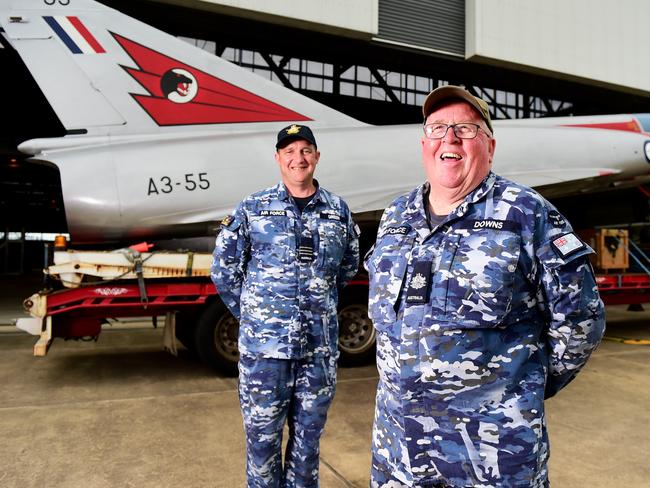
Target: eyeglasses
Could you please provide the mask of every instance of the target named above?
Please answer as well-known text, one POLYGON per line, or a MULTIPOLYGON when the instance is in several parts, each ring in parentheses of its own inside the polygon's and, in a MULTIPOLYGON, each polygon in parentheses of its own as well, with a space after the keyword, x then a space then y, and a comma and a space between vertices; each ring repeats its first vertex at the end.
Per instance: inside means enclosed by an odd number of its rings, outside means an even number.
POLYGON ((479 130, 483 130, 488 136, 490 135, 477 124, 471 123, 452 124, 432 123, 424 125, 423 129, 426 138, 433 139, 442 139, 446 135, 449 128, 452 128, 455 136, 461 139, 472 139, 476 137, 479 130))

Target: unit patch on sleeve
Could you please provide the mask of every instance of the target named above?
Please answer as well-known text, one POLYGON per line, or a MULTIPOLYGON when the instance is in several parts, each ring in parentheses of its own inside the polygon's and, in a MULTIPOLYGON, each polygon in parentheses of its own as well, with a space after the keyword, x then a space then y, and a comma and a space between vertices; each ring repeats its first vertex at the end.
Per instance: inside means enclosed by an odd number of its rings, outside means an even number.
POLYGON ((563 227, 567 225, 566 221, 560 213, 556 210, 551 210, 548 215, 551 222, 554 226, 559 227, 563 227))
POLYGON ((563 258, 565 258, 573 253, 583 249, 587 246, 573 233, 568 233, 552 241, 552 245, 556 252, 563 258))

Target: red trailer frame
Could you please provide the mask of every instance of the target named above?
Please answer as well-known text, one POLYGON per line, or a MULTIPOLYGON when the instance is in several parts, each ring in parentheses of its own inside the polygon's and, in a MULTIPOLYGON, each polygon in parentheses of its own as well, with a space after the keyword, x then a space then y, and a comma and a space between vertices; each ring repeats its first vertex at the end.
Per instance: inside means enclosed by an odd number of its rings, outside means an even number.
MULTIPOLYGON (((101 332, 101 327, 107 318, 128 317, 154 317, 186 311, 192 311, 207 304, 217 293, 212 283, 204 278, 196 278, 191 280, 149 280, 146 284, 146 298, 141 293, 140 286, 137 281, 123 281, 112 284, 87 285, 72 289, 66 289, 35 295, 25 301, 25 308, 42 311, 37 315, 43 318, 41 326, 41 337, 34 347, 34 355, 45 356, 53 338, 96 338, 101 332)), ((597 275, 596 280, 601 296, 606 305, 636 304, 650 303, 650 276, 645 274, 612 274, 610 275, 597 275)), ((352 281, 349 285, 367 287, 368 283, 367 278, 363 275, 352 281)))

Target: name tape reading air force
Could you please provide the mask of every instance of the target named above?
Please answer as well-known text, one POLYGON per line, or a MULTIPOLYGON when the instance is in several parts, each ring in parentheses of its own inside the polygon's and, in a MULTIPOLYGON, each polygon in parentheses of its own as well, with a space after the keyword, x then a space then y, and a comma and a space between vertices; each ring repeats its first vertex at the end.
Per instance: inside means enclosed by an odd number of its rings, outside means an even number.
POLYGON ((407 235, 410 229, 410 226, 406 225, 401 225, 403 226, 393 227, 389 227, 385 229, 383 235, 407 235))
POLYGON ((259 216, 286 216, 286 210, 260 210, 259 212, 259 216))

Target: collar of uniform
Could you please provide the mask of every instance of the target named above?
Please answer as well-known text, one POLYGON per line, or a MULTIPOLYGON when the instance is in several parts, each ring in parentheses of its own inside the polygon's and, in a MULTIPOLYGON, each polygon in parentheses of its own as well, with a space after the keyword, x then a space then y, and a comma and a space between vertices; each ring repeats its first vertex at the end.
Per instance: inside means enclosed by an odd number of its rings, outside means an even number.
POLYGON ((277 196, 278 199, 286 202, 290 201, 290 195, 286 188, 286 186, 281 182, 276 186, 277 196))
MULTIPOLYGON (((291 201, 291 196, 283 182, 280 182, 276 187, 278 198, 280 200, 288 202, 291 201)), ((320 201, 324 198, 318 182, 316 179, 313 179, 313 182, 316 188, 316 191, 312 200, 315 203, 320 201)))
POLYGON ((483 198, 493 188, 496 178, 496 176, 491 170, 481 183, 471 192, 466 196, 464 200, 456 209, 452 214, 456 217, 461 217, 468 212, 467 211, 470 204, 477 202, 483 198))
MULTIPOLYGON (((430 188, 429 182, 425 182, 411 192, 408 196, 406 209, 403 215, 405 222, 409 224, 418 234, 422 240, 431 234, 431 232, 427 224, 426 212, 424 206, 424 195, 430 188)), ((473 191, 468 194, 464 200, 448 217, 455 219, 466 214, 470 204, 477 202, 485 196, 495 184, 496 176, 491 170, 481 183, 473 191)))
POLYGON ((426 238, 431 232, 428 226, 427 221, 426 212, 424 206, 424 194, 429 190, 430 186, 427 181, 413 190, 408 196, 405 210, 403 214, 404 222, 409 224, 417 233, 422 240, 426 238))

